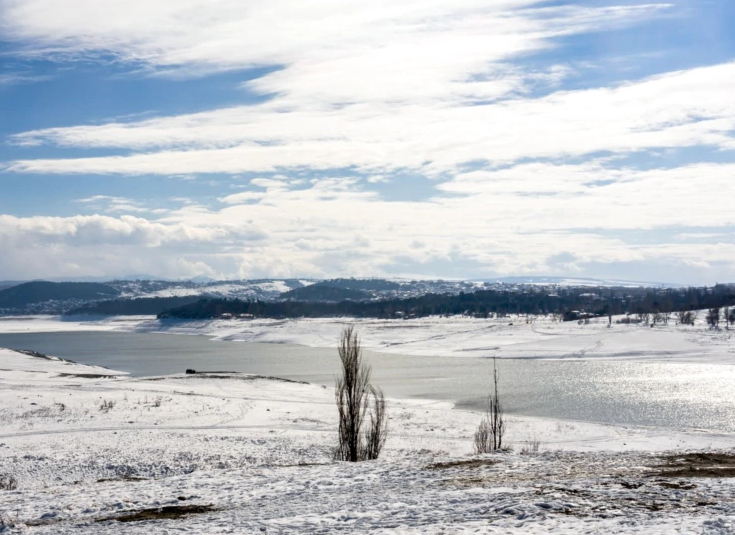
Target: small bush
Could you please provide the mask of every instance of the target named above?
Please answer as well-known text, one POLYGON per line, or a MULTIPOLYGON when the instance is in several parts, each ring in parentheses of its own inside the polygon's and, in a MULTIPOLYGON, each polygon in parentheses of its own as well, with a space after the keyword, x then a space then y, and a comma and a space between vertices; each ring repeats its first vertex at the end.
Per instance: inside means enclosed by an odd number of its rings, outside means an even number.
POLYGON ((692 311, 680 311, 677 313, 678 323, 682 325, 694 325, 696 317, 696 313, 692 311))
POLYGON ((720 307, 714 307, 709 310, 706 317, 706 321, 708 325, 712 328, 716 328, 719 326, 720 316, 720 307))
POLYGON ((9 474, 0 474, 0 490, 12 491, 17 489, 17 479, 13 476, 9 474))
POLYGON ((16 523, 14 519, 8 514, 0 510, 0 532, 4 532, 5 528, 11 529, 16 527, 16 523))
POLYGON ((539 452, 541 443, 537 438, 533 438, 524 445, 520 452, 521 455, 537 455, 539 452))
POLYGON ((111 400, 103 400, 102 404, 100 406, 100 411, 105 412, 109 412, 113 407, 114 409, 115 402, 111 400))

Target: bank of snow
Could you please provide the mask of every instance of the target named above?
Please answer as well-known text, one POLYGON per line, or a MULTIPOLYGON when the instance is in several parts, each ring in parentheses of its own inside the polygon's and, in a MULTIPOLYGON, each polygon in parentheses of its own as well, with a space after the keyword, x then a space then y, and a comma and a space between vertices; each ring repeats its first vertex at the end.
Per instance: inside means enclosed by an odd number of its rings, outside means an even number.
POLYGON ((331 461, 337 419, 331 388, 240 374, 181 375, 152 378, 133 378, 101 369, 0 350, 0 472, 17 480, 17 490, 0 490, 0 531, 12 533, 145 533, 157 532, 228 533, 378 532, 383 533, 566 533, 593 532, 666 533, 732 533, 735 508, 732 478, 666 478, 658 475, 661 451, 732 448, 734 435, 616 427, 515 417, 508 424, 513 453, 476 457, 471 455, 471 437, 480 415, 433 402, 390 400, 390 435, 384 454, 379 461, 354 464, 331 461), (195 506, 195 514, 174 518, 121 523, 114 519, 145 510, 195 506), (538 455, 522 455, 521 450, 537 439, 542 444, 538 455))
POLYGON ((315 347, 334 347, 342 328, 348 324, 355 324, 359 331, 364 349, 408 355, 553 359, 593 359, 646 360, 735 364, 735 330, 711 329, 705 326, 702 312, 696 326, 676 325, 674 321, 652 327, 633 324, 608 324, 607 318, 594 319, 588 324, 552 321, 551 317, 530 318, 514 316, 505 318, 481 319, 462 317, 433 317, 405 320, 332 318, 281 320, 260 319, 250 320, 160 320, 150 317, 71 317, 35 316, 23 318, 0 318, 0 333, 16 332, 111 331, 147 332, 212 336, 221 340, 268 343, 287 343, 315 347))

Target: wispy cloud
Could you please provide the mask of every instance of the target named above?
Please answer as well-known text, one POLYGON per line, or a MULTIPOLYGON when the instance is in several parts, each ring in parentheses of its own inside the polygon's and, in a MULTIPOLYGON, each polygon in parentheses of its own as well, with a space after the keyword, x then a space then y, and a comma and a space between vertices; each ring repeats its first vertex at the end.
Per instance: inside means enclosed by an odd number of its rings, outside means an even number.
POLYGON ((468 162, 483 160, 496 164, 526 159, 578 156, 599 152, 628 153, 650 149, 705 146, 732 149, 735 129, 735 62, 657 76, 609 88, 556 92, 542 98, 518 98, 485 105, 401 105, 393 107, 356 105, 333 109, 277 109, 278 101, 182 116, 155 119, 134 123, 47 129, 19 134, 12 139, 21 144, 51 143, 72 147, 161 148, 159 152, 109 157, 16 161, 9 169, 18 172, 158 174, 264 171, 301 167, 320 169, 355 167, 371 171, 414 169, 429 173, 449 172, 468 162))
POLYGON ((35 75, 24 72, 2 72, 0 75, 0 87, 4 86, 29 83, 33 83, 52 79, 53 77, 49 75, 35 75))

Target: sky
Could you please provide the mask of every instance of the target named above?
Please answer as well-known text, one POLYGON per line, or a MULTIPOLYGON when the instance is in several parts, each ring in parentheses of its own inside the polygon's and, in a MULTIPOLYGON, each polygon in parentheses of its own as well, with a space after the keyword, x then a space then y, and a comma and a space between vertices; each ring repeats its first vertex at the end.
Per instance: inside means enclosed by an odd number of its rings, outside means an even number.
POLYGON ((735 281, 735 2, 728 0, 615 1, 443 0, 0 0, 0 280, 95 277, 326 278, 335 276, 487 279, 506 276, 568 276, 695 284, 735 281))

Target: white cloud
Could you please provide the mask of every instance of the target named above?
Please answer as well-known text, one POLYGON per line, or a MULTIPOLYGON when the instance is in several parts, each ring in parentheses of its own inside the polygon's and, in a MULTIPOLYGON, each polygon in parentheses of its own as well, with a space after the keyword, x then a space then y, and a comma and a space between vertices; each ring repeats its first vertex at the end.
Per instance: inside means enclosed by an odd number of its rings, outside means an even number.
POLYGON ((466 163, 485 159, 495 164, 529 158, 581 156, 602 151, 625 153, 660 148, 709 146, 731 149, 735 124, 735 62, 672 73, 610 88, 558 92, 538 99, 512 99, 484 105, 418 105, 374 106, 356 105, 339 108, 276 110, 277 100, 265 104, 131 123, 40 130, 17 135, 15 141, 28 144, 49 143, 78 147, 102 146, 133 149, 160 147, 162 151, 112 157, 28 160, 11 163, 10 170, 22 172, 156 174, 262 171, 290 168, 324 169, 354 167, 382 172, 411 169, 430 174, 451 171, 466 163))
POLYGON ((222 197, 223 208, 213 211, 193 203, 152 221, 131 216, 80 216, 65 218, 0 216, 0 248, 16 251, 0 264, 8 275, 22 267, 24 276, 49 274, 49 269, 69 275, 80 274, 63 262, 86 267, 86 273, 117 275, 140 272, 180 276, 205 275, 227 277, 374 275, 443 275, 447 265, 481 276, 533 273, 564 274, 573 269, 583 274, 589 265, 670 265, 670 270, 638 278, 677 280, 678 266, 710 265, 700 269, 700 276, 735 278, 735 243, 723 243, 722 236, 734 233, 735 223, 731 208, 720 200, 735 196, 735 165, 707 166, 627 172, 597 164, 580 165, 526 164, 498 171, 467 173, 442 186, 451 196, 438 195, 422 202, 390 202, 369 189, 371 183, 351 177, 324 178, 301 190, 274 188, 222 197), (519 188, 529 176, 543 176, 548 184, 543 196, 521 194, 519 188), (701 226, 720 229, 695 242, 681 241, 678 229, 701 226), (660 239, 641 242, 627 235, 645 229, 674 229, 660 239), (694 178, 705 175, 712 189, 705 188, 694 178), (607 186, 581 186, 595 179, 601 179, 607 186), (466 196, 462 187, 474 192, 466 196))
POLYGON ((259 192, 248 191, 240 193, 233 194, 217 199, 221 202, 227 204, 243 204, 250 201, 257 201, 261 199, 265 196, 265 192, 259 192))
POLYGON ((153 213, 162 213, 167 211, 162 209, 152 209, 144 207, 142 203, 129 198, 103 195, 96 195, 76 200, 76 202, 84 204, 88 209, 99 210, 109 213, 144 213, 148 212, 153 213))
MULTIPOLYGON (((66 147, 131 149, 137 153, 114 157, 22 160, 9 164, 10 171, 44 173, 192 174, 272 171, 283 168, 323 169, 353 167, 381 173, 397 169, 418 169, 430 174, 450 170, 463 163, 483 158, 495 161, 595 151, 612 138, 611 150, 632 150, 654 146, 678 146, 701 143, 726 143, 725 124, 709 124, 697 132, 661 132, 663 123, 646 126, 645 115, 670 120, 691 115, 692 107, 688 98, 673 98, 665 113, 646 97, 646 84, 665 86, 667 81, 649 81, 631 88, 555 94, 543 99, 519 98, 538 83, 556 86, 571 70, 561 63, 530 71, 512 63, 522 55, 557 46, 555 38, 584 32, 611 30, 666 13, 668 4, 595 8, 575 6, 538 7, 534 0, 481 1, 477 0, 398 0, 370 2, 323 0, 306 4, 289 0, 268 2, 202 1, 117 2, 72 0, 62 6, 51 0, 0 1, 7 36, 18 41, 26 54, 87 56, 105 52, 152 68, 191 67, 214 70, 266 65, 277 69, 246 83, 249 89, 273 97, 262 104, 138 121, 46 129, 18 134, 12 140, 19 145, 55 144, 66 147)), ((730 106, 727 86, 717 93, 709 84, 711 101, 704 109, 713 119, 732 119, 722 108, 730 106)), ((708 83, 699 72, 693 82, 672 80, 669 85, 708 83)))

